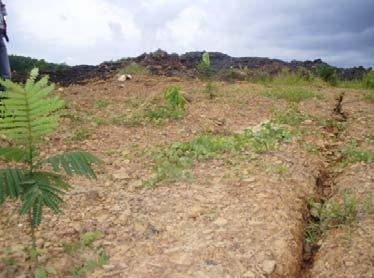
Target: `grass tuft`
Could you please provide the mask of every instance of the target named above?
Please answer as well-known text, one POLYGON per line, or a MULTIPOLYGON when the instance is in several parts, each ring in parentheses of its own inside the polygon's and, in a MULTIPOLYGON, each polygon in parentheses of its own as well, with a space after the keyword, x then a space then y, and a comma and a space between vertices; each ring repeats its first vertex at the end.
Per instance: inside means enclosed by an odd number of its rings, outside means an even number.
POLYGON ((265 91, 261 93, 261 95, 266 97, 278 99, 283 99, 289 101, 289 102, 298 103, 305 100, 312 98, 321 98, 321 95, 315 93, 304 89, 303 88, 291 87, 286 87, 284 88, 276 88, 265 91))

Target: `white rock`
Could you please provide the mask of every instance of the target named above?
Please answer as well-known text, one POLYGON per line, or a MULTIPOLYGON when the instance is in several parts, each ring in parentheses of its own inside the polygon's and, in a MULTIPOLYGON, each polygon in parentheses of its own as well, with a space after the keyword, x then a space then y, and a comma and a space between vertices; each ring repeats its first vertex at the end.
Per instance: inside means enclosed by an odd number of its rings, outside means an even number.
POLYGON ((116 180, 120 180, 129 179, 130 177, 124 168, 122 168, 120 169, 114 173, 113 174, 113 178, 116 180))
POLYGON ((248 270, 248 271, 244 273, 242 277, 251 278, 257 277, 256 276, 252 271, 248 270))
POLYGON ((275 269, 276 265, 276 262, 273 260, 265 260, 262 265, 262 268, 265 273, 269 275, 273 273, 275 269))
POLYGON ((132 76, 128 74, 122 74, 124 75, 120 75, 118 78, 118 81, 121 82, 123 82, 127 80, 131 80, 132 78, 132 76))
POLYGON ((225 219, 220 217, 221 218, 219 218, 212 223, 219 226, 224 226, 229 222, 225 219))

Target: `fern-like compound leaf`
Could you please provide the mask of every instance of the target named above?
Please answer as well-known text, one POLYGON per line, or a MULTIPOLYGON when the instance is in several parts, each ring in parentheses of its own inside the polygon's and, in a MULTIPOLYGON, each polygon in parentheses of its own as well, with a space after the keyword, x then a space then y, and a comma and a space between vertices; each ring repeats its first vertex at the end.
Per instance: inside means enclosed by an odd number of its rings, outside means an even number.
POLYGON ((23 201, 22 206, 20 210, 20 214, 23 215, 30 212, 31 218, 31 225, 35 227, 39 226, 42 220, 42 216, 43 208, 46 207, 50 208, 54 213, 58 213, 61 211, 59 206, 63 202, 62 197, 65 193, 68 187, 64 182, 62 187, 61 185, 62 177, 57 175, 45 172, 35 172, 30 175, 22 184, 25 188, 25 192, 22 199, 23 201))
POLYGON ((50 97, 49 95, 54 89, 54 85, 48 85, 48 77, 44 77, 37 81, 38 74, 38 70, 34 69, 31 73, 29 78, 23 87, 9 80, 1 80, 0 84, 7 89, 3 103, 0 107, 0 114, 5 115, 0 121, 0 133, 22 145, 26 145, 30 146, 38 142, 44 136, 54 131, 58 124, 58 116, 51 114, 64 106, 64 102, 57 97, 50 97))
POLYGON ((13 169, 7 168, 9 169, 1 169, 0 172, 0 205, 3 203, 6 198, 17 198, 23 191, 21 184, 24 180, 25 175, 23 170, 19 169, 13 169))
POLYGON ((3 159, 9 161, 14 161, 21 162, 26 160, 29 154, 25 149, 22 149, 13 147, 10 147, 6 148, 0 148, 0 159, 3 159))
POLYGON ((96 175, 92 167, 93 163, 99 165, 103 162, 93 155, 87 152, 67 152, 65 153, 50 157, 47 159, 42 161, 41 164, 50 164, 54 172, 59 173, 63 169, 66 174, 70 176, 74 175, 74 174, 86 177, 90 179, 97 179, 96 175))

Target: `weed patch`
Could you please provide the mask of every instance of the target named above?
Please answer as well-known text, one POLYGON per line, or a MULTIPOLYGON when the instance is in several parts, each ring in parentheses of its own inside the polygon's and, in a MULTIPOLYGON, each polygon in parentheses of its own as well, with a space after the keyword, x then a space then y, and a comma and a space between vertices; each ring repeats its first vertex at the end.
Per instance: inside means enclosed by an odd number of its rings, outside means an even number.
POLYGON ((370 151, 364 151, 359 149, 358 146, 358 142, 354 141, 349 144, 343 149, 342 153, 345 158, 346 162, 350 163, 363 162, 370 163, 374 161, 374 152, 370 151))
POLYGON ((283 99, 289 101, 289 102, 298 103, 307 99, 314 98, 321 98, 321 96, 320 95, 310 91, 301 88, 297 88, 289 87, 281 88, 279 87, 262 92, 261 95, 266 97, 278 99, 283 99))
POLYGON ((103 234, 100 232, 87 232, 89 233, 82 234, 79 241, 71 243, 63 243, 62 245, 66 253, 73 257, 75 261, 74 265, 70 268, 70 272, 73 277, 85 277, 91 272, 95 269, 104 265, 108 263, 109 258, 105 251, 102 247, 94 247, 94 242, 103 237, 103 234), (80 258, 84 257, 85 259, 80 258))
POLYGON ((186 143, 173 143, 164 150, 153 153, 153 159, 155 164, 154 169, 156 173, 156 177, 146 182, 147 185, 154 185, 164 180, 172 181, 189 176, 188 169, 194 165, 194 162, 214 158, 225 153, 238 154, 243 151, 247 150, 252 150, 257 153, 261 153, 274 150, 279 142, 286 140, 290 137, 290 133, 285 129, 277 127, 268 123, 261 126, 259 130, 255 132, 251 130, 247 130, 242 133, 225 136, 217 136, 201 135, 186 143))
POLYGON ((68 140, 75 141, 82 141, 87 140, 90 136, 90 131, 88 129, 82 128, 83 129, 76 130, 76 132, 72 136, 68 138, 68 140))
POLYGON ((355 222, 357 214, 358 208, 357 210, 358 200, 347 191, 343 193, 343 194, 341 203, 325 203, 325 204, 311 200, 309 200, 307 204, 311 214, 311 220, 308 224, 305 230, 305 234, 306 242, 310 244, 316 244, 321 237, 325 236, 326 232, 330 229, 341 227, 347 225, 351 225, 355 222))
POLYGON ((280 124, 284 124, 289 125, 294 127, 298 127, 306 120, 310 118, 309 116, 301 113, 298 109, 296 105, 290 105, 288 108, 280 110, 272 110, 273 116, 272 118, 275 123, 280 124))
POLYGON ((364 98, 363 96, 363 100, 370 103, 374 103, 374 91, 368 91, 370 92, 366 92, 364 98))

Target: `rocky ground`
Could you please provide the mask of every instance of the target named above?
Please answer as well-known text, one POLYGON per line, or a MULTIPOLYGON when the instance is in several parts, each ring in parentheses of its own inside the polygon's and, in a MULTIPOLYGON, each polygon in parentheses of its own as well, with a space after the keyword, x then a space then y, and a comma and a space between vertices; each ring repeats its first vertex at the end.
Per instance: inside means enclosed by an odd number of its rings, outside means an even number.
MULTIPOLYGON (((56 71, 43 72, 43 74, 48 74, 53 82, 56 82, 64 86, 80 83, 82 84, 88 82, 93 78, 104 79, 110 79, 119 70, 133 63, 140 65, 153 74, 163 76, 168 76, 196 78, 198 74, 195 67, 200 63, 203 52, 188 52, 182 55, 174 54, 170 54, 162 50, 158 50, 151 53, 145 53, 137 57, 124 59, 112 62, 105 62, 97 66, 87 65, 79 65, 56 71)), ((234 57, 218 52, 210 52, 211 65, 214 71, 224 79, 225 72, 231 69, 245 69, 246 73, 245 76, 238 76, 242 78, 249 79, 256 77, 258 74, 270 76, 273 76, 285 69, 293 72, 300 68, 315 72, 318 66, 328 64, 319 59, 312 61, 296 61, 286 62, 278 59, 274 59, 257 57, 234 57)), ((337 68, 337 75, 340 80, 353 80, 360 79, 371 70, 360 67, 349 68, 337 68)), ((24 82, 28 76, 27 74, 14 72, 12 79, 18 82, 24 82)))
MULTIPOLYGON (((301 101, 296 107, 304 117, 294 125, 290 123, 298 114, 286 116, 289 123, 281 126, 293 135, 287 140, 278 142, 274 148, 260 153, 248 149, 239 153, 226 152, 207 160, 195 161, 188 176, 174 181, 165 180, 154 186, 146 186, 148 180, 155 176, 154 152, 164 149, 172 142, 189 142, 201 133, 219 137, 236 134, 270 120, 278 120, 276 111, 288 111, 290 105, 287 100, 268 98, 262 92, 273 89, 273 85, 261 85, 242 82, 216 84, 215 99, 210 99, 204 91, 204 83, 183 78, 137 75, 131 80, 120 82, 115 78, 93 81, 83 85, 73 85, 55 91, 66 99, 67 109, 63 112, 61 130, 47 139, 41 155, 67 150, 84 150, 92 152, 105 161, 105 171, 100 169, 98 181, 88 181, 76 178, 70 179, 75 188, 67 195, 63 214, 55 216, 47 212, 37 234, 39 247, 41 251, 40 263, 50 271, 49 277, 373 277, 373 190, 372 161, 350 161, 344 164, 339 162, 347 160, 342 154, 345 147, 355 138, 363 151, 373 151, 373 103, 364 99, 365 91, 336 89, 326 86, 313 86, 305 88, 320 96, 301 101), (350 222, 344 221, 337 227, 328 226, 315 243, 307 243, 305 229, 311 222, 310 200, 324 200, 325 204, 341 203, 347 188, 357 200, 357 211, 350 222), (160 105, 161 90, 170 85, 179 85, 188 101, 186 115, 179 120, 171 119, 159 123, 136 117, 150 106, 160 105), (93 232, 99 232, 100 236, 87 246, 77 245, 81 237, 93 232), (97 260, 105 252, 105 260, 90 268, 88 261, 97 260)), ((15 203, 7 202, 0 211, 0 275, 7 277, 30 277, 30 255, 22 250, 29 245, 29 233, 26 221, 14 213, 15 203)))

